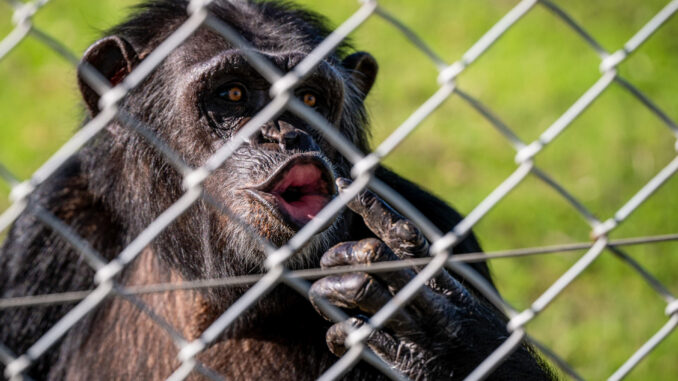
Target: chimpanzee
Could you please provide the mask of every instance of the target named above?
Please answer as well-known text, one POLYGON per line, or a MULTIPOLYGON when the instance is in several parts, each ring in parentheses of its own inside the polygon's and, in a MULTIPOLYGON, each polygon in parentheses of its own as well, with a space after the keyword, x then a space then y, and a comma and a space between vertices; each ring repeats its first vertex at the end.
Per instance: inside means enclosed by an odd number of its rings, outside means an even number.
MULTIPOLYGON (((265 124, 204 182, 204 191, 233 213, 229 214, 202 199, 176 220, 115 280, 125 286, 215 278, 266 272, 264 248, 252 231, 274 244, 282 245, 350 183, 350 163, 309 124, 288 111, 265 124)), ((31 195, 28 208, 14 224, 0 252, 2 298, 93 289, 94 273, 67 241, 36 217, 37 210, 46 210, 58 217, 109 261, 119 254, 137 235, 183 194, 182 177, 153 145, 118 118, 31 195)), ((244 54, 205 25, 169 55, 155 71, 118 104, 120 108, 150 128, 154 134, 193 168, 199 167, 271 100, 270 85, 248 62, 244 54)), ((81 321, 52 349, 30 366, 26 374, 37 379, 64 380, 121 379, 153 380, 167 378, 180 364, 172 337, 157 322, 164 319, 183 338, 193 340, 248 288, 243 286, 159 293, 140 296, 146 310, 124 298, 111 298, 81 321)), ((420 380, 461 379, 507 338, 506 320, 469 286, 444 272, 366 342, 377 355, 408 377, 420 380)), ((258 380, 300 380, 317 378, 345 352, 346 324, 329 324, 302 294, 280 285, 235 321, 197 360, 227 379, 258 380)), ((286 264, 291 268, 330 267, 426 256, 430 245, 419 230, 373 193, 366 191, 286 264)), ((281 1, 215 0, 209 6, 210 13, 232 26, 283 73, 293 68, 332 31, 321 16, 281 1)), ((374 83, 378 67, 373 57, 344 43, 294 89, 296 97, 325 118, 362 151, 367 152, 369 132, 363 100, 374 83)), ((88 49, 82 60, 100 71, 115 86, 187 19, 187 0, 147 0, 125 21, 88 49)), ((416 274, 415 269, 369 275, 361 272, 321 278, 310 289, 311 302, 321 297, 351 314, 350 325, 359 326, 416 274)), ((16 354, 22 354, 73 306, 58 305, 0 310, 0 341, 16 354)), ((411 202, 443 231, 450 230, 461 217, 442 201, 381 166, 375 175, 411 202)), ((490 376, 496 379, 550 379, 552 374, 525 344, 490 376)), ((80 77, 80 87, 90 118, 99 114, 99 95, 80 77)), ((350 380, 385 379, 381 372, 362 362, 344 376, 350 380)), ((477 240, 470 234, 454 250, 458 252, 480 251, 477 240)), ((475 264, 475 269, 490 281, 486 264, 475 264)))

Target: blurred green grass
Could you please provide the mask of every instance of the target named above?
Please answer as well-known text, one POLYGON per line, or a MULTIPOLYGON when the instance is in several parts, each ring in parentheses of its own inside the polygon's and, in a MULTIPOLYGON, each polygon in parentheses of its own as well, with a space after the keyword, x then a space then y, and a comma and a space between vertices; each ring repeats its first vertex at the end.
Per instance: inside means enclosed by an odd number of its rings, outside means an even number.
MULTIPOLYGON (((599 78, 598 57, 573 31, 539 5, 459 78, 459 86, 489 107, 525 141, 533 141, 599 78)), ((651 112, 615 83, 549 147, 537 157, 536 164, 566 188, 603 220, 609 217, 675 156, 673 135, 651 112)), ((529 332, 565 358, 587 379, 600 379, 609 375, 666 322, 663 301, 628 266, 606 252, 528 327, 529 332)), ((464 213, 468 213, 515 169, 513 148, 488 123, 455 94, 385 161, 389 166, 436 193, 464 213)), ((31 37, 0 63, 0 161, 21 178, 26 178, 73 134, 83 116, 72 66, 31 37)), ((372 53, 380 63, 380 76, 368 101, 373 121, 374 145, 378 144, 437 89, 435 67, 392 26, 375 16, 352 35, 355 46, 372 53)), ((590 231, 582 218, 550 188, 530 176, 476 226, 475 231, 486 250, 493 250, 588 241, 590 231)), ((449 63, 455 61, 518 1, 491 0, 385 0, 381 4, 412 29, 449 63)), ((678 19, 673 19, 618 68, 622 75, 652 99, 673 119, 678 121, 678 38, 678 19)), ((105 29, 119 21, 133 0, 55 0, 37 14, 35 24, 79 54, 105 29)), ((608 50, 615 51, 665 5, 665 0, 591 2, 582 0, 557 1, 608 50)), ((527 258, 495 260, 491 265, 497 284, 506 299, 518 308, 526 308, 583 254, 579 252, 527 258)), ((678 180, 674 177, 612 234, 616 238, 678 232, 677 209, 678 180)), ((678 292, 678 243, 665 243, 628 248, 629 253, 674 292, 678 292)), ((676 352, 678 334, 673 334, 630 374, 629 380, 671 380, 678 375, 676 352)), ((355 1, 322 2, 303 0, 304 4, 328 16, 336 26, 359 7, 355 1)), ((0 1, 0 37, 11 31, 9 6, 0 1)), ((0 211, 7 207, 8 186, 0 181, 0 211)))

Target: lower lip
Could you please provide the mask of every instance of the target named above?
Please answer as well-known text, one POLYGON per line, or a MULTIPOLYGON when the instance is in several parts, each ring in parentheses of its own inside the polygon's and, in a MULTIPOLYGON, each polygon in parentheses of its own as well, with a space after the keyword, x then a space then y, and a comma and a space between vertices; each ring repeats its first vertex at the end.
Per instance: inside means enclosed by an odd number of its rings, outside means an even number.
POLYGON ((257 201, 261 203, 278 219, 295 230, 299 230, 316 216, 318 212, 330 202, 332 197, 327 195, 312 195, 314 194, 305 195, 296 201, 289 203, 283 199, 280 195, 254 190, 247 190, 257 201))
POLYGON ((333 198, 333 177, 320 158, 308 157, 294 157, 276 171, 263 183, 255 188, 248 189, 249 193, 258 201, 270 211, 272 215, 294 230, 300 229, 314 218, 333 198), (294 189, 296 195, 290 194, 286 196, 285 191, 294 189))

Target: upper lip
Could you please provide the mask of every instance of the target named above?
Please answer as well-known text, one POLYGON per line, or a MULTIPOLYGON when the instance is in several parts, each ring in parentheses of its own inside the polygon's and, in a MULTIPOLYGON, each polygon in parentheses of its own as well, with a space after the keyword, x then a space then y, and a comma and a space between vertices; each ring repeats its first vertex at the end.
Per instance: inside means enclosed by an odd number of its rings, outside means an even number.
POLYGON ((295 230, 299 229, 314 217, 316 213, 330 201, 338 193, 334 184, 334 174, 324 159, 318 153, 301 153, 290 157, 276 168, 263 182, 245 189, 268 209, 275 216, 287 225, 295 230))

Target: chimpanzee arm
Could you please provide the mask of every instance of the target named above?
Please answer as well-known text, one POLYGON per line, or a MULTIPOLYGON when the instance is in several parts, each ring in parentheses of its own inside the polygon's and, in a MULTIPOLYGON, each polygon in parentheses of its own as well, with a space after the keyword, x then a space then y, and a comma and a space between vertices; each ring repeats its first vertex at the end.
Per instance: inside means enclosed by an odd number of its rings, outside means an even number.
MULTIPOLYGON (((0 250, 0 280, 2 284, 1 297, 7 298, 86 290, 93 288, 94 272, 71 245, 55 231, 39 220, 36 214, 39 209, 54 215, 103 254, 121 244, 115 242, 119 230, 103 208, 90 195, 77 158, 73 158, 48 180, 39 186, 29 198, 27 207, 14 224, 0 250)), ((17 355, 21 355, 64 315, 74 307, 70 303, 48 306, 8 308, 0 311, 0 341, 17 355)), ((59 355, 59 349, 53 349, 40 358, 29 373, 39 379, 44 378, 59 355)))

